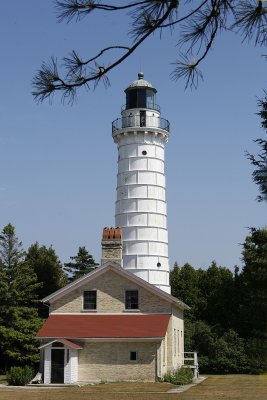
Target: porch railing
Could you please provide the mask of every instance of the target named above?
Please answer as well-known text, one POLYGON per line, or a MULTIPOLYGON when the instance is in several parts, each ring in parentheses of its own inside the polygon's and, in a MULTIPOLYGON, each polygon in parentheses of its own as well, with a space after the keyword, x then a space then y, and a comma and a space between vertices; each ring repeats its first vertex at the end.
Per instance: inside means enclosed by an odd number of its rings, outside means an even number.
POLYGON ((199 369, 197 352, 185 352, 183 353, 184 359, 184 367, 190 368, 193 370, 194 378, 195 379, 197 379, 199 375, 199 369))

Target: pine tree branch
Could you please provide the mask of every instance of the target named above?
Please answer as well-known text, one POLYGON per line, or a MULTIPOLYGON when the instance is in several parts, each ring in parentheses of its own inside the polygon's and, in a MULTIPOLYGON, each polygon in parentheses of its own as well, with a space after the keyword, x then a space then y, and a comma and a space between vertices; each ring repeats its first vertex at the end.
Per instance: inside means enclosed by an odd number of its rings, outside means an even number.
MULTIPOLYGON (((70 68, 65 79, 59 77, 57 65, 57 61, 52 57, 49 64, 43 63, 33 80, 33 86, 35 89, 32 94, 36 100, 41 102, 48 98, 51 99, 53 95, 56 91, 63 91, 62 100, 68 99, 71 103, 74 101, 76 94, 76 89, 79 87, 86 85, 89 90, 89 83, 93 81, 95 82, 95 88, 102 79, 106 86, 108 86, 109 82, 106 74, 120 64, 134 52, 163 22, 167 20, 177 5, 177 0, 167 1, 166 10, 160 18, 142 35, 140 39, 135 42, 132 47, 118 46, 111 46, 102 50, 99 54, 115 48, 123 49, 127 49, 124 55, 120 57, 110 65, 106 67, 103 65, 99 66, 96 62, 94 69, 91 68, 89 74, 83 75, 84 69, 80 68, 80 73, 76 72, 75 68, 70 68)), ((98 55, 89 60, 94 60, 100 56, 98 55)), ((162 6, 159 10, 162 11, 162 6)))
POLYGON ((130 9, 138 6, 146 4, 151 2, 151 0, 146 0, 134 2, 121 6, 110 5, 101 3, 95 0, 56 0, 55 3, 56 8, 59 12, 58 17, 59 23, 66 19, 69 23, 75 16, 77 21, 78 20, 95 10, 110 11, 117 11, 130 9))
MULTIPOLYGON (((202 61, 206 58, 214 43, 218 33, 225 30, 242 33, 243 40, 255 40, 255 45, 267 45, 267 3, 260 0, 199 0, 197 5, 181 18, 173 18, 178 11, 179 4, 178 0, 146 0, 126 2, 122 5, 113 4, 113 1, 103 3, 99 0, 56 0, 56 7, 59 12, 59 21, 65 20, 70 21, 74 16, 78 20, 95 10, 106 11, 131 11, 127 14, 132 18, 132 28, 129 32, 133 39, 133 44, 129 46, 119 45, 112 45, 102 49, 94 56, 83 60, 74 49, 69 56, 64 57, 60 75, 57 60, 53 58, 47 63, 43 63, 33 79, 33 95, 36 101, 42 102, 46 99, 52 100, 55 93, 59 91, 62 95, 62 102, 66 100, 71 103, 76 99, 77 89, 83 87, 88 90, 93 89, 101 82, 107 87, 110 85, 108 73, 114 69, 134 53, 139 46, 154 33, 168 27, 173 30, 181 24, 180 38, 177 44, 180 50, 179 60, 174 63, 175 68, 171 76, 174 80, 185 78, 185 87, 197 87, 199 79, 204 79, 199 68, 202 61), (110 54, 113 60, 108 63, 102 59, 110 54), (123 51, 122 55, 114 58, 114 51, 123 51), (186 46, 185 52, 180 51, 186 46), (231 23, 234 17, 235 23, 231 23)), ((189 1, 184 0, 185 7, 189 1)))

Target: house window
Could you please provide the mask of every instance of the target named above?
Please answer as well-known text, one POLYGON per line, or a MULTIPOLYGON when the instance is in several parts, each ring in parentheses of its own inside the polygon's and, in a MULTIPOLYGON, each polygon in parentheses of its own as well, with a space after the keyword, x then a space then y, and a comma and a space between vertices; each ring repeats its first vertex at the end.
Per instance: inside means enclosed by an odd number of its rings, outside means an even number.
POLYGON ((138 297, 138 290, 127 290, 125 293, 125 309, 137 309, 139 308, 138 297))
POLYGON ((96 310, 96 296, 97 298, 96 290, 91 290, 89 291, 84 291, 84 295, 83 309, 86 310, 96 310))
POLYGON ((137 352, 135 351, 131 351, 130 354, 130 361, 137 361, 137 352))

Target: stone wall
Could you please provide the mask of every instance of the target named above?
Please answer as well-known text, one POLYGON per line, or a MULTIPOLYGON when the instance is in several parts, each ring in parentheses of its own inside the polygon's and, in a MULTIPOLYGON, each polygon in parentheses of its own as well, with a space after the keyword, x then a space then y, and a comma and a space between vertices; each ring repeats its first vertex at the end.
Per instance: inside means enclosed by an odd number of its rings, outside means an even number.
POLYGON ((97 290, 97 308, 96 312, 103 313, 121 313, 125 311, 125 290, 139 290, 139 309, 141 313, 171 313, 171 305, 166 301, 153 294, 147 290, 135 284, 112 271, 107 271, 106 273, 77 289, 69 293, 52 303, 50 308, 50 312, 73 313, 78 313, 83 312, 83 294, 84 290, 97 290))
POLYGON ((155 381, 156 377, 156 365, 157 343, 137 343, 123 342, 119 343, 113 342, 111 343, 86 343, 84 349, 79 351, 79 367, 78 378, 79 382, 98 381, 155 381), (137 352, 137 361, 130 361, 130 352, 132 351, 137 352))
POLYGON ((177 308, 178 307, 173 307, 172 311, 172 315, 169 322, 167 333, 167 355, 168 361, 167 366, 168 370, 177 369, 183 365, 184 354, 184 328, 183 311, 177 308))

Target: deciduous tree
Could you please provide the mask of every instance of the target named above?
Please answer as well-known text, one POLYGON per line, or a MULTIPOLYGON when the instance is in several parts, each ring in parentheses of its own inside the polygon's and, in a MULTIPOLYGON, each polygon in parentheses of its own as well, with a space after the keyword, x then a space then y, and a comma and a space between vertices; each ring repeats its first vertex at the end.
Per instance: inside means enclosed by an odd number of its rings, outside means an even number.
POLYGON ((172 295, 180 299, 188 305, 190 306, 191 310, 187 311, 186 314, 187 318, 195 320, 199 318, 199 310, 202 310, 204 306, 205 300, 202 296, 199 287, 199 277, 201 273, 200 270, 194 269, 191 265, 187 263, 180 268, 176 262, 174 266, 170 273, 170 279, 171 291, 172 295))
POLYGON ((247 236, 243 245, 243 269, 240 275, 241 294, 240 305, 240 324, 243 329, 243 335, 247 337, 257 337, 267 340, 267 257, 267 228, 258 229, 254 228, 250 228, 250 235, 247 236))
POLYGON ((52 246, 48 248, 45 246, 40 246, 37 242, 30 246, 26 254, 25 260, 34 271, 37 277, 38 281, 41 285, 38 290, 38 294, 39 300, 54 292, 63 286, 67 283, 67 278, 64 273, 62 265, 52 246))
MULTIPOLYGON (((40 284, 37 290, 38 299, 40 300, 43 298, 59 289, 68 283, 68 279, 65 273, 64 273, 62 265, 52 246, 48 248, 45 246, 40 246, 37 242, 30 246, 26 254, 25 261, 28 265, 34 272, 36 274, 38 283, 40 284)), ((47 317, 49 311, 47 306, 40 301, 38 304, 39 315, 42 317, 47 317)))

